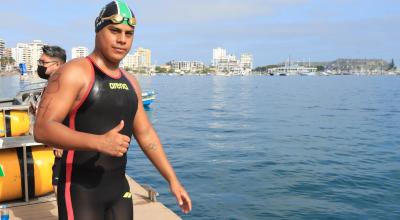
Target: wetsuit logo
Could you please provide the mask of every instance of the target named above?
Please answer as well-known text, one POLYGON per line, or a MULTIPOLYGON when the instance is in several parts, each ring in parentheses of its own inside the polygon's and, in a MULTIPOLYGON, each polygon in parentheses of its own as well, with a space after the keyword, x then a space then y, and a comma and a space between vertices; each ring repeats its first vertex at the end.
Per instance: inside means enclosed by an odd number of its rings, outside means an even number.
POLYGON ((131 192, 126 192, 123 196, 123 198, 132 198, 132 196, 131 192))
POLYGON ((126 85, 128 84, 122 83, 109 83, 109 85, 110 89, 114 90, 118 89, 116 90, 129 90, 128 86, 126 85))

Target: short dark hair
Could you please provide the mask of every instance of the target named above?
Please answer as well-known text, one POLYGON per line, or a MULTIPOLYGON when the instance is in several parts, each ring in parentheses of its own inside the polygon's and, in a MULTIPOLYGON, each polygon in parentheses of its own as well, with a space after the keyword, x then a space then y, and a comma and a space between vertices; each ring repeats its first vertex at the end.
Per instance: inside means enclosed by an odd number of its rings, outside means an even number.
POLYGON ((44 45, 42 48, 43 53, 48 56, 54 58, 56 58, 60 60, 64 63, 66 62, 66 53, 64 49, 58 46, 52 46, 44 45))

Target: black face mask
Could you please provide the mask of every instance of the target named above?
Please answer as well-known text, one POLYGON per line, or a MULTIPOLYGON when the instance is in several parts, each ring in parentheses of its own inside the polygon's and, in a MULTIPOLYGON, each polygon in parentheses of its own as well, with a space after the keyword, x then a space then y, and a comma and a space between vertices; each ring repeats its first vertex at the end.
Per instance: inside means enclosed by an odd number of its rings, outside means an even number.
POLYGON ((51 76, 46 74, 47 68, 47 67, 39 65, 38 64, 37 72, 39 77, 43 79, 48 80, 48 78, 51 76))

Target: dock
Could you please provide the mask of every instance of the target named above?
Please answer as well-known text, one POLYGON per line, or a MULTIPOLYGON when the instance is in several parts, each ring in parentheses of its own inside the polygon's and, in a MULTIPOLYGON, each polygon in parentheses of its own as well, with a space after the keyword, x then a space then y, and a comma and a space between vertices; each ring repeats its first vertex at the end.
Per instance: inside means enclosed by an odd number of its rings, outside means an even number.
MULTIPOLYGON (((21 200, 1 203, 0 205, 7 204, 11 220, 57 220, 58 216, 57 201, 54 193, 32 199, 28 197, 28 182, 26 177, 23 186, 25 189, 25 194, 21 200)), ((149 186, 141 185, 134 180, 130 176, 126 176, 129 184, 133 200, 134 218, 136 220, 181 220, 181 218, 172 211, 159 202, 157 202, 157 192, 149 186)), ((12 137, 0 138, 0 154, 2 149, 18 148, 22 148, 23 152, 23 170, 24 176, 27 176, 27 159, 26 154, 28 147, 35 147, 43 144, 35 142, 32 136, 28 135, 29 136, 12 137)), ((0 184, 0 190, 2 187, 0 184)))
MULTIPOLYGON (((148 191, 130 177, 128 175, 127 177, 133 197, 134 209, 134 220, 180 220, 182 219, 169 209, 165 207, 162 203, 158 202, 152 202, 148 196, 148 191)), ((9 211, 10 219, 15 220, 58 220, 57 202, 54 194, 53 194, 40 198, 32 200, 28 203, 14 204, 10 204, 9 211)))

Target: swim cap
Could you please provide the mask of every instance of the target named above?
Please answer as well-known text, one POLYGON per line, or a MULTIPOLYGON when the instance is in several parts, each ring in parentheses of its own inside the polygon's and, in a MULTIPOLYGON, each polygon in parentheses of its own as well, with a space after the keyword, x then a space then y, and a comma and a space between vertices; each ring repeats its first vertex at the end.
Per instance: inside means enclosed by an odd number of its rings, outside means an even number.
MULTIPOLYGON (((118 0, 114 0, 103 7, 95 21, 95 31, 96 33, 106 26, 114 23, 110 20, 102 20, 102 18, 111 17, 109 16, 116 15, 120 15, 125 18, 135 18, 134 14, 125 1, 118 0)), ((123 19, 122 23, 129 25, 127 19, 123 19)))

